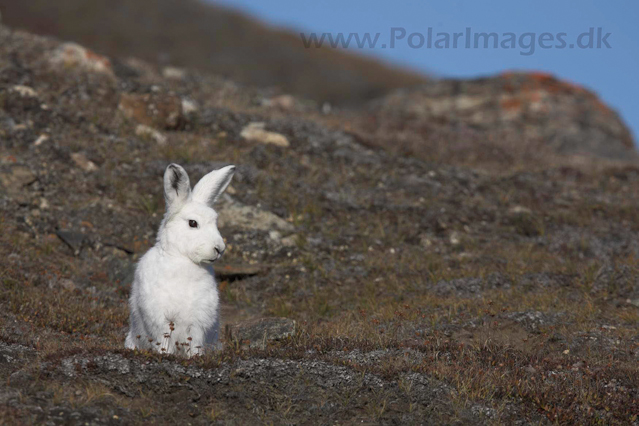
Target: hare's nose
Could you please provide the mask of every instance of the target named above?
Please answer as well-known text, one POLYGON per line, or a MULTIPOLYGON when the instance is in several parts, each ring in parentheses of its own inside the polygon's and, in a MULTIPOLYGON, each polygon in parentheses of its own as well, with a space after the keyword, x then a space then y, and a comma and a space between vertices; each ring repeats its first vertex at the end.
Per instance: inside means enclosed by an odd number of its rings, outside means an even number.
POLYGON ((223 247, 215 246, 214 248, 219 258, 220 257, 221 257, 225 250, 225 247, 223 247))

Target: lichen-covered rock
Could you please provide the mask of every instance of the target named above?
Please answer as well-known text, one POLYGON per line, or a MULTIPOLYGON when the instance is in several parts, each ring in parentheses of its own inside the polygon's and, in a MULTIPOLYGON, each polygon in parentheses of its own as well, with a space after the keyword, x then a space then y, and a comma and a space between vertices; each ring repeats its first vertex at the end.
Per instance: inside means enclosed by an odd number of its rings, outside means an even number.
POLYGON ((122 93, 120 97, 118 108, 124 116, 141 124, 157 128, 170 130, 178 128, 183 124, 184 116, 182 106, 182 100, 173 94, 155 93, 140 94, 130 93, 122 93))
POLYGON ((241 136, 247 140, 282 147, 289 147, 290 143, 286 137, 282 134, 266 130, 265 127, 265 123, 258 122, 254 122, 248 124, 241 132, 241 136))
POLYGON ((471 80, 432 80, 417 88, 403 89, 387 96, 374 104, 372 110, 377 133, 401 125, 401 131, 423 134, 426 129, 432 136, 442 134, 450 145, 458 138, 470 138, 461 131, 450 132, 446 130, 467 128, 479 133, 474 137, 481 137, 489 140, 497 138, 511 138, 511 144, 539 145, 559 154, 586 154, 615 159, 628 159, 637 157, 631 133, 617 113, 603 103, 594 93, 545 73, 506 73, 498 76, 471 80))
POLYGON ((246 230, 255 230, 264 231, 277 230, 291 233, 294 229, 294 225, 268 211, 262 210, 254 206, 245 205, 233 199, 229 196, 223 197, 218 209, 218 226, 221 228, 234 228, 246 230))
POLYGON ((50 59, 52 65, 62 71, 69 69, 80 69, 85 71, 103 74, 114 77, 111 62, 108 58, 98 54, 78 44, 69 42, 61 44, 56 50, 52 52, 50 59))

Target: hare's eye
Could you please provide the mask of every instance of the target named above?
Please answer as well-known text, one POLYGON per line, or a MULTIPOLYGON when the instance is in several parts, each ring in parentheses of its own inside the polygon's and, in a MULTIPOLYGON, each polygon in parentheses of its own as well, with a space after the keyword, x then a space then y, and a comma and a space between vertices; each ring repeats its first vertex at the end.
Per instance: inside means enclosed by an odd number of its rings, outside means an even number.
POLYGON ((189 226, 192 228, 197 228, 198 226, 198 225, 197 221, 193 220, 189 220, 189 226))

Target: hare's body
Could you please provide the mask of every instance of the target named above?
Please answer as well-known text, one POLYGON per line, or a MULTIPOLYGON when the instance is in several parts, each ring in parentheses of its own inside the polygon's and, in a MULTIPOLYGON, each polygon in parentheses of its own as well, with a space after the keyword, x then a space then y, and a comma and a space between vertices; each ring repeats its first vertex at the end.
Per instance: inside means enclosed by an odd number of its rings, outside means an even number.
POLYGON ((218 335, 218 290, 211 268, 198 265, 187 259, 169 255, 160 247, 156 246, 149 250, 141 260, 136 271, 131 297, 130 329, 126 342, 126 347, 154 349, 166 353, 180 353, 188 356, 200 353, 215 346, 218 335))
POLYGON ((153 349, 159 352, 192 356, 216 347, 219 327, 218 310, 219 298, 211 264, 222 256, 225 246, 216 225, 217 215, 211 206, 230 181, 234 170, 233 166, 214 171, 205 176, 191 192, 190 183, 185 171, 179 166, 171 164, 165 174, 165 195, 167 203, 167 212, 159 230, 157 244, 142 257, 137 267, 130 297, 130 329, 125 342, 126 348, 153 349))

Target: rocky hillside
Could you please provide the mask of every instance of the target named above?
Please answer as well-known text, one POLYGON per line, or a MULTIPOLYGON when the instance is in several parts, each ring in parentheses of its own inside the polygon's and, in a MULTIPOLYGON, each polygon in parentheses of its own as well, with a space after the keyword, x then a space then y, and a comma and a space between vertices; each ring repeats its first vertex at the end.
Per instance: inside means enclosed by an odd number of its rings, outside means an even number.
POLYGON ((53 2, 46 0, 0 0, 0 11, 5 24, 15 28, 21 28, 37 34, 52 35, 64 40, 74 41, 114 58, 136 57, 157 64, 194 68, 228 77, 237 82, 260 86, 275 86, 285 91, 323 102, 355 104, 379 96, 392 89, 412 86, 426 80, 423 76, 388 66, 367 58, 333 49, 305 49, 298 35, 291 32, 269 28, 241 14, 198 0, 91 0, 60 0, 53 2))
MULTIPOLYGON (((4 424, 422 424, 638 424, 639 402, 639 218, 639 171, 623 125, 587 92, 551 92, 539 101, 518 86, 509 92, 504 83, 523 84, 535 75, 502 77, 482 82, 449 83, 391 95, 365 108, 328 114, 312 102, 237 85, 229 80, 188 70, 159 68, 139 60, 115 61, 79 46, 0 27, 0 380, 0 422, 4 424), (233 162, 239 169, 219 207, 221 232, 227 241, 227 253, 216 268, 222 300, 223 350, 189 360, 124 350, 128 295, 134 263, 152 244, 163 213, 162 174, 169 161, 183 164, 194 182, 211 169, 233 162), (574 154, 571 148, 581 137, 585 153, 603 140, 615 152, 629 152, 628 162, 574 154), (539 139, 540 149, 522 150, 524 138, 539 139)), ((544 77, 540 90, 565 84, 544 77)))

